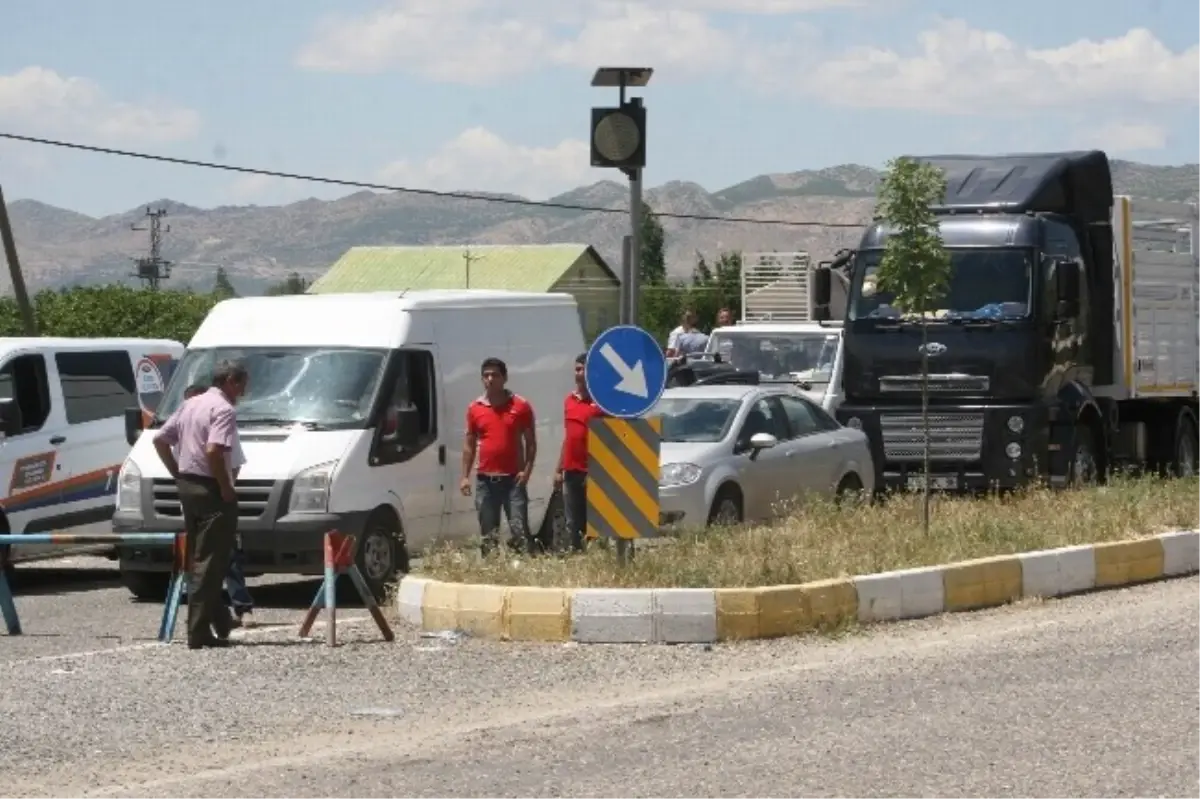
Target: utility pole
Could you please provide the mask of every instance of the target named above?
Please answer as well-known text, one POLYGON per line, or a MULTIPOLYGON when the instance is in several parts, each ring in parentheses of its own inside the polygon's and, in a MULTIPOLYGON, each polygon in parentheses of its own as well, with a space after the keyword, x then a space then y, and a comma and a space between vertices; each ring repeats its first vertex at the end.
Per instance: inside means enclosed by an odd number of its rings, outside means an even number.
POLYGON ((470 289, 471 264, 475 261, 482 260, 487 256, 479 255, 473 255, 467 247, 463 252, 462 256, 465 264, 465 288, 470 289))
POLYGON ((151 290, 158 290, 160 280, 169 278, 171 263, 161 257, 162 234, 170 231, 170 226, 162 227, 162 220, 167 214, 167 209, 161 208, 156 211, 147 208, 145 214, 149 221, 149 227, 139 227, 135 224, 131 226, 131 230, 140 232, 149 230, 150 236, 149 257, 133 259, 136 265, 133 275, 143 281, 145 287, 151 290))
POLYGON ((34 337, 38 335, 35 316, 29 299, 20 265, 14 237, 2 189, 0 187, 0 237, 7 260, 15 297, 22 319, 24 331, 27 336, 34 337))

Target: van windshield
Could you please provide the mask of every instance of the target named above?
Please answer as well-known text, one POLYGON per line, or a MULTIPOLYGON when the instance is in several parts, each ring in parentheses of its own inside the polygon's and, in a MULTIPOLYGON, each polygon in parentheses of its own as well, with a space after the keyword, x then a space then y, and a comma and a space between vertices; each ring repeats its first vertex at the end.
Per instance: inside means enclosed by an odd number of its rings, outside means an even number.
POLYGON ((385 351, 350 348, 246 348, 190 349, 179 364, 156 414, 155 424, 162 422, 179 407, 187 387, 195 384, 210 385, 214 365, 225 359, 241 360, 248 372, 247 393, 237 402, 239 425, 300 423, 323 427, 353 428, 363 426, 367 420, 378 389, 386 358, 385 351))

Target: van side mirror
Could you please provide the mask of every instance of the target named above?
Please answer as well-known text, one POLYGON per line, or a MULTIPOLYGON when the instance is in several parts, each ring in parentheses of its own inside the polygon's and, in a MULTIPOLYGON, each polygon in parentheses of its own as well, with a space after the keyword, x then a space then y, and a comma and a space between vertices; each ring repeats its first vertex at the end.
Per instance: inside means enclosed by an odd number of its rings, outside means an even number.
POLYGON ((11 398, 0 399, 0 433, 7 437, 19 434, 23 428, 23 423, 20 408, 15 399, 11 398))
POLYGON ((1046 260, 1054 269, 1057 299, 1055 314, 1056 318, 1060 320, 1073 318, 1079 313, 1081 276, 1078 262, 1055 256, 1051 256, 1046 260))
POLYGON ((144 428, 144 418, 143 413, 140 407, 129 407, 124 410, 124 426, 127 443, 131 446, 135 444, 141 433, 144 428))
POLYGON ((812 272, 812 291, 814 310, 814 318, 818 321, 827 321, 831 316, 830 307, 832 296, 832 271, 826 267, 819 267, 812 272))

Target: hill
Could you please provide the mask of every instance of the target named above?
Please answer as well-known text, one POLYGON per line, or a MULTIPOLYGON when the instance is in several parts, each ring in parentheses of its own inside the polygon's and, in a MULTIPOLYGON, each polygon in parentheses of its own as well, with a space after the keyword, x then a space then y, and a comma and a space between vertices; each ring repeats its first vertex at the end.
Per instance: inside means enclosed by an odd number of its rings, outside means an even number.
MULTIPOLYGON (((592 244, 615 266, 619 260, 620 242, 628 227, 625 214, 534 208, 519 205, 364 191, 331 201, 305 200, 284 206, 196 208, 164 198, 148 205, 167 208, 170 232, 165 235, 163 255, 177 264, 170 284, 210 288, 216 267, 223 266, 240 292, 255 293, 293 271, 315 277, 353 245, 586 242, 592 244)), ((692 182, 671 182, 646 191, 646 200, 656 212, 863 224, 870 217, 880 173, 868 167, 850 164, 823 169, 759 176, 713 193, 692 182)), ((131 231, 131 224, 143 222, 144 206, 117 215, 95 218, 32 200, 17 200, 9 208, 27 282, 31 289, 130 280, 131 258, 146 254, 147 233, 131 231)), ((729 250, 806 250, 819 259, 856 242, 859 230, 666 219, 668 270, 679 277, 689 275, 697 252, 712 255, 729 250)), ((1119 192, 1164 199, 1197 201, 1198 165, 1165 167, 1114 160, 1114 178, 1119 192)), ((620 183, 604 181, 555 196, 553 202, 619 210, 628 208, 627 189, 620 183)))

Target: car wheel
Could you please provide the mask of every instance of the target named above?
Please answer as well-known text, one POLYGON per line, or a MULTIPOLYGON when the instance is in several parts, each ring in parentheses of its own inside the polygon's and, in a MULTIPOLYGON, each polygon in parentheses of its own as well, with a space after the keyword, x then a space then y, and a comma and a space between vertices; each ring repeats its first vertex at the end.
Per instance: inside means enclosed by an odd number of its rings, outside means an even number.
POLYGON ((735 486, 726 484, 719 489, 711 507, 708 522, 709 526, 725 527, 740 524, 743 520, 743 511, 741 491, 735 486))
POLYGON ((866 493, 861 478, 855 473, 851 472, 843 477, 836 489, 835 500, 839 505, 852 506, 863 504, 866 498, 866 493))

